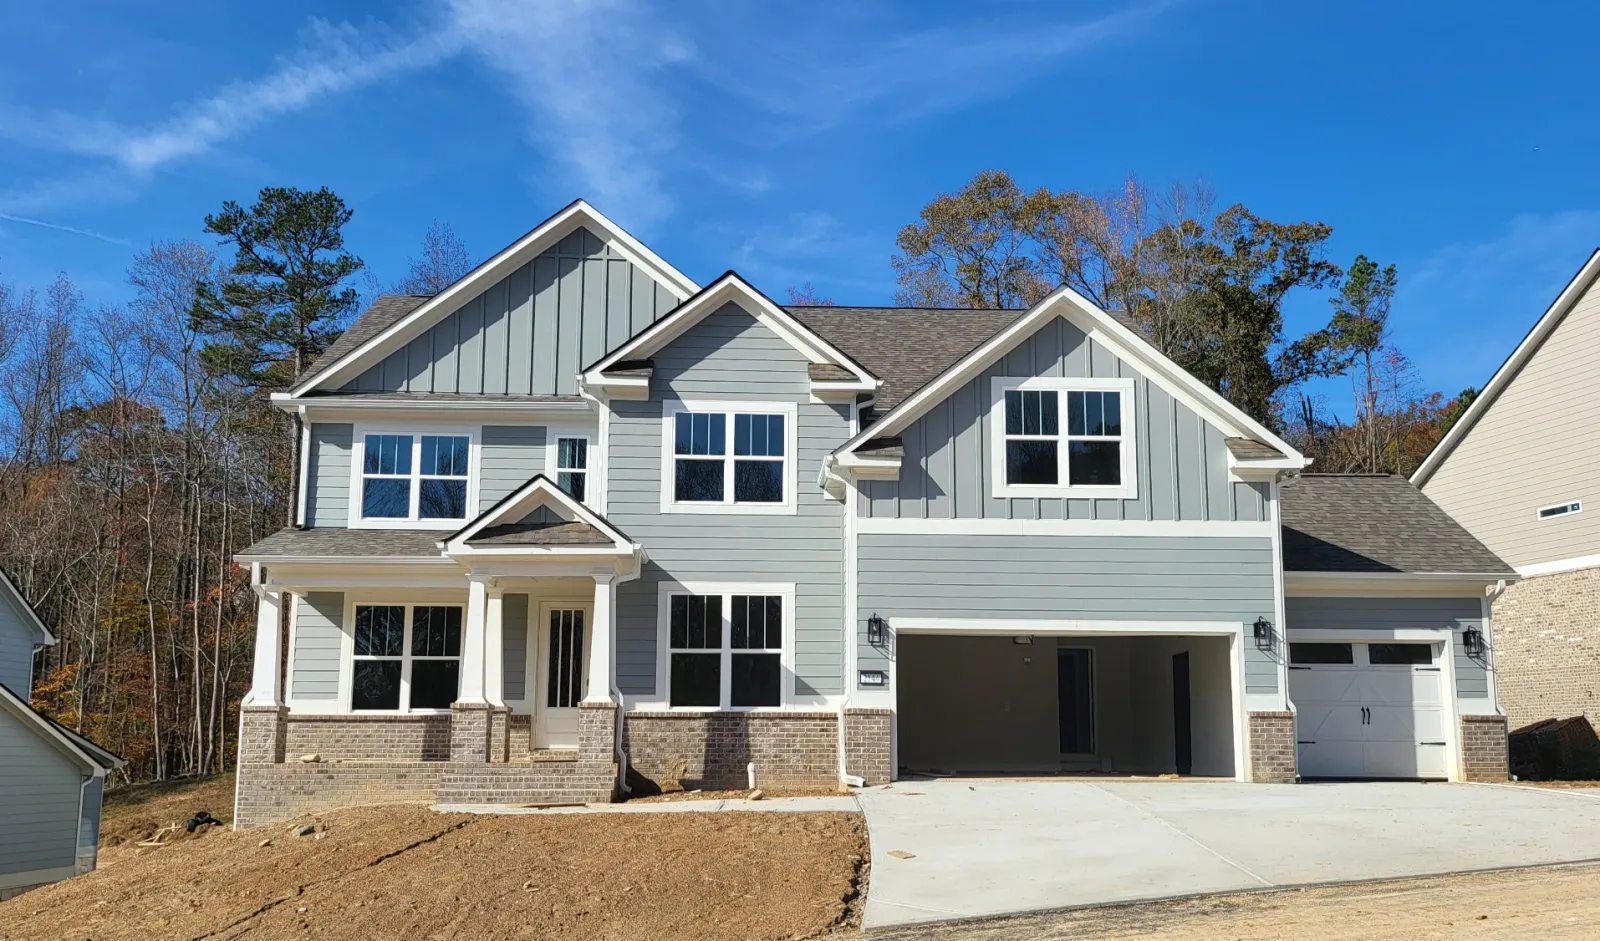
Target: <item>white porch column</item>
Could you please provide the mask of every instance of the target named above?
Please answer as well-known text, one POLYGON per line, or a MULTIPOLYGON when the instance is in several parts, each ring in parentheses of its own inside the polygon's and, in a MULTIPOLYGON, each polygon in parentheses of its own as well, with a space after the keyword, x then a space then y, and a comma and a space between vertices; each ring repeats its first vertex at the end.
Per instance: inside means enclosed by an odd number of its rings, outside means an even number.
POLYGON ((484 698, 493 706, 504 707, 503 684, 503 603, 504 589, 495 582, 487 586, 484 640, 484 698))
POLYGON ((255 588, 259 601, 251 688, 241 703, 246 706, 278 707, 283 705, 281 677, 281 613, 283 598, 282 589, 259 586, 255 588))
POLYGON ((595 591, 590 632, 588 686, 583 702, 612 703, 611 689, 613 666, 614 620, 616 584, 614 574, 594 574, 595 591))
POLYGON ((465 622, 463 626, 462 650, 460 670, 460 684, 457 705, 487 705, 485 684, 486 670, 486 642, 489 592, 494 583, 494 578, 471 573, 468 577, 469 591, 465 622))

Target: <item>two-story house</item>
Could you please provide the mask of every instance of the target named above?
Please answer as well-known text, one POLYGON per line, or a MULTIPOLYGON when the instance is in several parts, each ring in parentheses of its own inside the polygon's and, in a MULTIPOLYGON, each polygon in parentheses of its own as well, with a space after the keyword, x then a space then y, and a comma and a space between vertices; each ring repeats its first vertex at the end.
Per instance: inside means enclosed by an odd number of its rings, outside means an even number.
POLYGON ((102 797, 106 772, 123 767, 122 760, 30 707, 36 650, 56 644, 55 637, 5 572, 0 570, 0 902, 33 888, 92 870, 96 865, 102 797))
POLYGON ((1175 773, 1282 782, 1304 776, 1503 777, 1505 725, 1494 700, 1485 589, 1514 573, 1403 480, 1298 476, 1308 462, 1288 444, 1163 356, 1132 327, 1063 288, 1026 311, 781 307, 732 271, 701 287, 582 201, 571 204, 435 297, 381 297, 277 404, 305 420, 299 523, 242 552, 261 598, 254 681, 242 711, 238 820, 247 824, 341 803, 402 799, 488 804, 602 800, 654 780, 702 786, 880 784, 905 770, 1175 773))
POLYGON ((1413 476, 1413 482, 1523 576, 1494 602, 1499 625, 1496 663, 1503 704, 1513 729, 1543 719, 1583 716, 1600 728, 1600 420, 1600 250, 1594 251, 1413 476))

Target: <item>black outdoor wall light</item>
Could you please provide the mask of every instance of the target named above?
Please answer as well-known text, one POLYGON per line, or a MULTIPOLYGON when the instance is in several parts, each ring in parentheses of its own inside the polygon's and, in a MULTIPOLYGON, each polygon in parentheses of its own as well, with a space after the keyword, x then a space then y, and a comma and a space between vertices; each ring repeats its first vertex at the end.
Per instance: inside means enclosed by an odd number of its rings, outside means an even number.
POLYGON ((880 646, 885 643, 887 626, 885 620, 880 616, 874 614, 868 619, 867 631, 869 645, 880 646))
POLYGON ((1274 641, 1273 625, 1262 616, 1253 623, 1254 639, 1258 649, 1269 651, 1273 648, 1274 641))
POLYGON ((1481 658, 1485 652, 1484 637, 1482 631, 1475 627, 1467 627, 1463 632, 1462 639, 1465 652, 1470 658, 1481 658))

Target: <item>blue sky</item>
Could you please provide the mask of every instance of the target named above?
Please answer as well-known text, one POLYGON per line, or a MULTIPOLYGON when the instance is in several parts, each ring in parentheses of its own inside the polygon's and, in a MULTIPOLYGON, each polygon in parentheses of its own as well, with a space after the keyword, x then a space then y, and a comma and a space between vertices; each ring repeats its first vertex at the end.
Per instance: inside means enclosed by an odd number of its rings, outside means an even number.
MULTIPOLYGON (((396 280, 432 219, 448 220, 481 259, 574 197, 584 196, 697 280, 735 267, 774 296, 806 280, 841 303, 890 303, 893 235, 927 200, 989 166, 1010 169, 1023 185, 1106 191, 1131 172, 1151 183, 1205 179, 1222 206, 1237 201, 1274 220, 1321 219, 1335 228, 1331 255, 1343 265, 1359 251, 1400 268, 1394 335, 1431 389, 1482 383, 1600 239, 1600 127, 1593 119, 1592 37, 1600 30, 1600 5, 1589 3, 1030 2, 650 3, 645 0, 420 0, 383 4, 104 2, 9 0, 0 37, 0 278, 25 288, 66 271, 95 303, 127 299, 123 273, 133 252, 154 239, 202 237, 202 217, 230 198, 248 203, 261 185, 330 186, 356 210, 346 238, 383 284, 396 280)), ((1323 297, 1305 294, 1291 307, 1294 329, 1326 315, 1323 297)))

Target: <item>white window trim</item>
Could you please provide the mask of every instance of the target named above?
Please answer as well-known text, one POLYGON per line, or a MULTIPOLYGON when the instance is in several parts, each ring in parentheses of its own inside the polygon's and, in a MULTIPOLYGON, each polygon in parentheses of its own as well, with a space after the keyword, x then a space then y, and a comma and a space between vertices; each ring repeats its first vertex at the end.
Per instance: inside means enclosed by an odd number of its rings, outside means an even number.
MULTIPOLYGON (((456 607, 462 610, 462 644, 465 648, 466 620, 466 603, 462 601, 425 600, 403 601, 374 598, 347 599, 344 612, 349 629, 343 632, 338 708, 341 713, 354 716, 377 715, 449 715, 450 708, 426 708, 414 709, 409 707, 412 665, 416 658, 410 654, 415 607, 456 607), (354 652, 354 639, 356 627, 355 612, 360 606, 397 606, 405 608, 405 626, 401 655, 400 708, 395 710, 353 709, 353 676, 355 663, 359 660, 396 658, 358 657, 354 652)), ((424 657, 420 659, 455 659, 459 663, 463 657, 459 655, 454 658, 424 657)))
MULTIPOLYGON (((789 710, 795 706, 795 646, 796 628, 794 583, 661 582, 658 586, 657 608, 656 687, 657 708, 673 712, 696 713, 757 713, 789 710), (783 599, 782 649, 780 655, 780 704, 775 707, 708 707, 670 706, 670 598, 676 594, 707 595, 777 595, 783 599)), ((722 657, 722 701, 729 701, 731 646, 731 603, 723 603, 724 615, 722 657)))
POLYGON ((595 488, 599 479, 597 475, 597 463, 596 434, 594 429, 585 427, 569 428, 546 426, 545 476, 559 488, 559 474, 563 472, 559 465, 559 440, 564 439, 583 439, 586 443, 586 467, 581 472, 585 474, 585 499, 579 502, 594 510, 597 505, 595 488))
MULTIPOLYGON (((989 418, 989 442, 993 496, 1001 498, 1047 498, 1138 499, 1138 441, 1134 379, 1124 378, 1014 377, 994 377, 991 383, 991 404, 989 418), (1122 484, 1114 486, 1060 483, 1053 485, 1006 484, 1005 392, 1014 390, 1053 391, 1062 394, 1073 391, 1115 391, 1121 393, 1122 413, 1122 484)), ((1064 480, 1068 477, 1068 453, 1066 427, 1066 408, 1064 400, 1058 405, 1061 423, 1058 471, 1064 480)))
POLYGON ((1583 504, 1581 499, 1575 499, 1539 508, 1536 512, 1536 520, 1542 522, 1573 517, 1583 512, 1583 504), (1568 506, 1576 508, 1548 516, 1544 515, 1547 511, 1560 509, 1565 510, 1568 506))
POLYGON ((478 426, 434 425, 423 423, 370 423, 353 426, 347 526, 352 529, 391 529, 456 531, 477 516, 479 481, 481 466, 481 430, 478 426), (434 435, 463 436, 469 438, 469 460, 467 477, 465 516, 460 519, 439 520, 409 519, 366 519, 361 516, 362 504, 365 439, 367 435, 391 435, 407 434, 413 437, 412 505, 414 514, 420 491, 420 459, 421 437, 434 435))
POLYGON ((661 429, 661 469, 660 512, 665 513, 717 515, 793 515, 797 513, 797 404, 793 402, 738 402, 669 400, 664 402, 661 429), (684 413, 719 413, 727 416, 724 486, 724 503, 678 502, 674 499, 675 469, 675 422, 677 414, 684 413), (782 414, 785 423, 783 469, 784 502, 771 504, 733 503, 734 416, 739 414, 758 415, 782 414))

